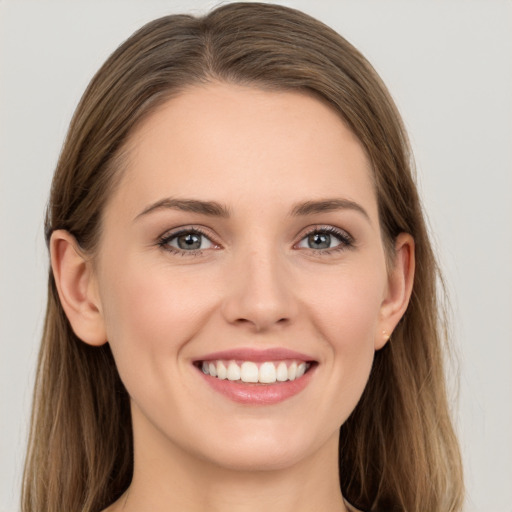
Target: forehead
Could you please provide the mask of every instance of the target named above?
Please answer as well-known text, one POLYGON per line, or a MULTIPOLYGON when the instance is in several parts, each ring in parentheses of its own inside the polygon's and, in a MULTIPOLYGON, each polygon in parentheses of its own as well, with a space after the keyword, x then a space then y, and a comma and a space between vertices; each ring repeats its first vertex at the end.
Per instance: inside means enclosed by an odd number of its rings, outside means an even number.
MULTIPOLYGON (((127 144, 127 164, 116 194, 124 198, 123 204, 132 206, 134 211, 165 196, 180 196, 231 203, 282 204, 288 200, 296 201, 340 195, 348 199, 371 203, 375 203, 370 165, 361 144, 335 111, 313 96, 302 92, 272 91, 230 84, 217 83, 191 87, 169 100, 150 116, 135 130, 127 144)), ((376 204, 367 204, 370 211, 376 204)))

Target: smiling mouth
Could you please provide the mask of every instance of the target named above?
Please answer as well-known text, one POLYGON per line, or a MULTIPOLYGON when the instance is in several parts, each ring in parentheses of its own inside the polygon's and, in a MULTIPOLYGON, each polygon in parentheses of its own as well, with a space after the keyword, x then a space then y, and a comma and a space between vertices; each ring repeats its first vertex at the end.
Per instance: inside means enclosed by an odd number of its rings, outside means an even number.
POLYGON ((297 380, 304 376, 315 363, 310 361, 292 360, 269 361, 257 362, 251 361, 229 360, 221 360, 197 361, 195 364, 204 374, 219 380, 226 380, 240 383, 265 384, 273 384, 277 382, 284 382, 297 380))

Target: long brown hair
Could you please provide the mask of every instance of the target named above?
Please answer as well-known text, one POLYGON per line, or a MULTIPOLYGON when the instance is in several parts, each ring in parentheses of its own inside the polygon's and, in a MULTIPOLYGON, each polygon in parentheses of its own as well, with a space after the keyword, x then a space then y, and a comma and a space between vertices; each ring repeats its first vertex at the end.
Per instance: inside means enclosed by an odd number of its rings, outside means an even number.
MULTIPOLYGON (((402 122, 392 99, 374 69, 354 47, 327 26, 297 10, 270 4, 237 3, 225 5, 202 17, 171 15, 150 22, 130 37, 108 59, 90 83, 74 115, 55 173, 44 229, 47 243, 54 229, 65 229, 75 236, 83 250, 93 255, 101 228, 102 212, 123 169, 123 145, 138 123, 174 95, 193 84, 220 81, 281 90, 299 90, 313 94, 336 110, 362 143, 371 162, 384 241, 391 255, 394 240, 401 231, 412 234, 416 247, 416 274, 410 306, 385 347, 377 352, 370 378, 361 400, 340 431, 340 486, 345 497, 357 507, 368 511, 453 512, 461 510, 463 495, 462 472, 459 450, 450 419, 443 366, 445 322, 439 303, 439 272, 428 237, 412 171, 412 159, 402 122)), ((24 476, 22 506, 23 512, 99 511, 117 499, 129 486, 133 469, 133 449, 128 395, 119 377, 109 346, 92 347, 80 341, 74 334, 60 304, 54 279, 50 268, 47 311, 36 382, 30 439, 24 476)))

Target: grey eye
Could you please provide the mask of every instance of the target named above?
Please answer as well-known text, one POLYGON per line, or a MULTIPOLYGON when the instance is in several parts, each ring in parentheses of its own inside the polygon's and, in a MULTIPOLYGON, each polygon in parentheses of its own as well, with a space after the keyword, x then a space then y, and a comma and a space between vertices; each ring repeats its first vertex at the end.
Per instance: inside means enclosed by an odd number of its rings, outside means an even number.
POLYGON ((331 235, 326 233, 314 233, 309 235, 308 235, 307 239, 308 247, 312 249, 325 249, 331 247, 331 235))
POLYGON ((330 249, 336 247, 345 243, 346 242, 342 239, 342 235, 332 234, 326 231, 318 230, 310 233, 301 240, 298 245, 299 248, 302 248, 318 250, 330 249))
POLYGON ((183 232, 185 233, 178 234, 170 238, 166 243, 170 246, 181 250, 188 251, 198 250, 211 248, 213 244, 208 238, 200 233, 194 232, 183 232))

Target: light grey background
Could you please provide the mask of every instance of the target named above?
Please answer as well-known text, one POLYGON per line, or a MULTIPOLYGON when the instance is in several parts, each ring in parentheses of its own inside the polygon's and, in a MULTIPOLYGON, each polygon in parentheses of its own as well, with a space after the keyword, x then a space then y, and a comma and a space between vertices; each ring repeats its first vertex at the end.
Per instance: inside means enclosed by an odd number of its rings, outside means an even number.
MULTIPOLYGON (((465 460, 468 492, 467 512, 512 512, 512 36, 512 2, 501 0, 471 0, 436 2, 431 0, 297 1, 281 2, 303 10, 331 25, 364 52, 387 83, 405 119, 416 154, 420 186, 450 291, 454 312, 454 337, 460 356, 460 401, 455 410, 465 460)), ((70 117, 89 79, 115 47, 146 21, 171 12, 201 12, 217 3, 201 1, 0 1, 0 458, 0 512, 17 510, 35 364, 44 312, 47 258, 42 235, 42 219, 50 181, 70 117)))

